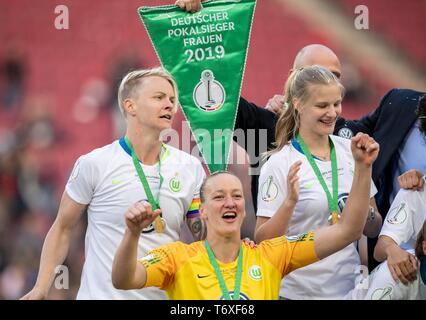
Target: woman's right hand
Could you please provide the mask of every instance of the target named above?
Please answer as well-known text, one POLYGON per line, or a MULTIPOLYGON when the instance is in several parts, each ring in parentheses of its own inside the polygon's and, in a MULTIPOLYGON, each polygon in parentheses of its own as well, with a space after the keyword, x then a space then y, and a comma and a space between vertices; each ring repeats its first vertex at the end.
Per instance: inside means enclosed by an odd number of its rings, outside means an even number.
POLYGON ((411 169, 404 173, 398 177, 398 181, 400 186, 400 188, 407 189, 415 190, 419 191, 422 190, 425 183, 425 180, 423 179, 424 173, 421 172, 415 169, 411 169))
POLYGON ((297 203, 299 196, 300 185, 299 184, 299 177, 297 174, 300 169, 302 162, 300 159, 299 161, 295 162, 290 168, 287 179, 287 186, 288 192, 286 201, 290 201, 294 204, 297 203))
POLYGON ((401 281, 405 285, 416 280, 417 278, 417 260, 415 256, 400 248, 400 247, 396 245, 394 246, 390 246, 388 250, 387 261, 390 272, 394 280, 397 282, 401 281))
POLYGON ((125 221, 128 228, 132 234, 139 235, 143 229, 150 225, 161 212, 161 209, 157 209, 153 211, 151 206, 147 201, 142 201, 136 203, 130 207, 127 211, 125 215, 125 221))

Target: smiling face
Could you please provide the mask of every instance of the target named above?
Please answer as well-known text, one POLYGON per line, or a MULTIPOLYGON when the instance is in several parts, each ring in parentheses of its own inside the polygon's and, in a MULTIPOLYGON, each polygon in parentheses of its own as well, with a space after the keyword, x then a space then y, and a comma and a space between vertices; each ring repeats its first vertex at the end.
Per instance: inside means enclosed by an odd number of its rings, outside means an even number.
POLYGON ((309 95, 305 102, 295 100, 295 106, 299 112, 300 116, 300 131, 308 131, 317 135, 322 136, 329 135, 333 133, 337 117, 341 115, 342 109, 341 103, 342 101, 342 95, 341 88, 336 84, 331 84, 327 85, 313 85, 308 88, 309 92, 309 95))
POLYGON ((158 76, 150 76, 140 80, 131 98, 126 99, 124 104, 130 118, 133 118, 137 123, 139 127, 152 129, 160 132, 163 130, 171 128, 173 118, 176 112, 176 99, 173 87, 169 81, 162 77, 158 76))
POLYGON ((203 188, 203 200, 200 208, 201 216, 206 222, 208 229, 208 235, 214 234, 222 236, 236 236, 240 237, 240 232, 241 226, 245 217, 245 203, 242 185, 239 179, 234 175, 226 173, 221 173, 208 178, 203 188))

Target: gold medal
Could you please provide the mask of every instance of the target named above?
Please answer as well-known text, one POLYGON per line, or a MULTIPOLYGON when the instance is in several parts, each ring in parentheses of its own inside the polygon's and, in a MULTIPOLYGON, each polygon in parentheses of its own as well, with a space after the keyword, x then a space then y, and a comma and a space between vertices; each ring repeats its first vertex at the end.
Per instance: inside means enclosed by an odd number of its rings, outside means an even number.
POLYGON ((164 219, 159 216, 158 215, 154 221, 154 228, 157 233, 164 233, 166 227, 166 223, 164 219))
POLYGON ((337 223, 340 218, 340 214, 337 212, 331 212, 328 218, 328 222, 332 225, 337 223))

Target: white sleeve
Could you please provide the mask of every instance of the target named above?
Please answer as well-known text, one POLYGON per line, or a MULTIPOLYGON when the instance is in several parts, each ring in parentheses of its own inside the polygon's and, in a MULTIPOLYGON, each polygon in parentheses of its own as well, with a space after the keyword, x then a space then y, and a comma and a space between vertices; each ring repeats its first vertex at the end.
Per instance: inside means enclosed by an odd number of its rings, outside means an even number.
POLYGON ((98 179, 97 175, 98 175, 96 168, 92 162, 86 155, 82 155, 76 162, 66 185, 65 189, 68 195, 75 201, 81 204, 85 204, 86 205, 90 203, 92 199, 96 184, 95 183, 98 179))
POLYGON ((407 201, 410 194, 410 190, 400 190, 394 200, 385 219, 380 235, 385 235, 391 238, 399 245, 403 243, 408 242, 411 238, 415 236, 415 232, 414 228, 413 223, 415 212, 411 206, 411 201, 407 201))
POLYGON ((200 189, 203 182, 206 177, 206 175, 201 163, 197 160, 196 169, 195 180, 196 178, 196 185, 193 196, 193 199, 198 199, 200 196, 200 189))
POLYGON ((367 293, 365 297, 366 300, 399 300, 404 298, 408 294, 405 292, 408 288, 403 285, 399 286, 394 280, 391 275, 390 271, 388 267, 387 261, 384 261, 371 273, 368 279, 368 289, 367 293))
POLYGON ((197 160, 195 171, 195 186, 193 190, 192 198, 189 203, 189 205, 186 211, 185 218, 185 219, 197 217, 199 215, 200 199, 200 190, 202 183, 203 183, 206 176, 205 172, 200 162, 197 160))
POLYGON ((280 207, 287 194, 287 174, 283 175, 283 172, 287 172, 289 168, 282 168, 286 164, 282 163, 280 169, 276 161, 269 162, 272 160, 271 159, 262 167, 259 179, 259 186, 257 200, 258 205, 257 216, 268 217, 272 217, 280 207))

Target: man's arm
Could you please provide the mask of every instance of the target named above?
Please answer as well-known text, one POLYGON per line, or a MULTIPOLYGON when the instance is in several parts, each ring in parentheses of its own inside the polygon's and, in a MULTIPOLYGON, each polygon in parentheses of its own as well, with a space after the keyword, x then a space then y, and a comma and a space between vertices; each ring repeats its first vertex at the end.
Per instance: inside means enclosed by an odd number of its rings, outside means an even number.
POLYGON ((275 126, 278 118, 274 113, 249 102, 241 97, 239 103, 235 125, 234 140, 249 153, 250 158, 253 164, 254 159, 257 159, 261 153, 271 149, 275 140, 275 126), (244 139, 240 139, 241 135, 244 139), (254 144, 254 151, 253 148, 253 142, 254 144), (254 140, 249 140, 254 138, 254 140))
POLYGON ((315 231, 315 250, 318 257, 322 259, 342 249, 354 241, 360 238, 365 225, 369 206, 372 168, 372 164, 377 157, 379 150, 379 145, 371 138, 368 135, 360 133, 353 138, 351 147, 355 162, 355 169, 352 187, 341 218, 338 223, 331 226, 319 229, 315 231))
POLYGON ((174 3, 182 9, 189 12, 193 13, 201 10, 202 9, 202 5, 200 0, 178 0, 174 3))
POLYGON ((143 288, 146 283, 147 277, 146 269, 143 265, 137 261, 137 257, 138 243, 142 230, 153 222, 156 217, 160 215, 161 211, 160 209, 153 211, 151 205, 146 202, 137 202, 125 213, 125 219, 127 227, 122 241, 119 246, 114 258, 112 270, 112 282, 115 288, 126 290, 143 288))
POLYGON ((235 127, 235 129, 241 129, 245 130, 250 129, 267 129, 268 131, 272 130, 273 134, 275 129, 275 124, 277 120, 277 115, 270 111, 265 108, 257 106, 257 105, 248 101, 242 97, 240 97, 238 108, 237 117, 235 127))
POLYGON ((283 95, 275 95, 270 99, 269 99, 265 108, 266 109, 278 115, 279 116, 282 112, 286 110, 285 105, 285 99, 283 95))
POLYGON ((386 102, 387 98, 391 95, 392 91, 390 91, 382 98, 380 103, 378 107, 373 111, 369 113, 357 120, 347 120, 341 117, 337 120, 334 132, 334 134, 345 137, 344 136, 345 131, 341 129, 349 129, 354 136, 359 132, 365 133, 373 137, 376 130, 376 126, 382 112, 383 106, 386 102))
POLYGON ((389 100, 395 91, 395 89, 389 91, 386 95, 382 97, 378 107, 377 107, 371 112, 357 120, 348 120, 341 118, 337 121, 335 129, 335 134, 339 135, 340 130, 343 128, 347 128, 351 130, 353 134, 357 134, 359 132, 365 133, 373 137, 375 133, 377 124, 382 114, 384 106, 389 103, 388 99, 389 100))
MULTIPOLYGON (((363 121, 359 120, 347 120, 344 118, 340 117, 337 119, 334 131, 334 134, 345 138, 349 138, 353 135, 354 136, 359 132, 368 134, 368 135, 372 136, 374 132, 373 128, 369 127, 369 125, 365 122, 369 115, 368 115, 361 119, 365 119, 363 121), (348 134, 347 130, 349 130, 351 135, 348 136, 348 134)), ((373 123, 370 118, 367 123, 373 123)))
POLYGON ((71 199, 65 191, 62 197, 57 216, 45 239, 42 250, 39 271, 34 288, 21 299, 26 300, 31 300, 46 299, 55 276, 55 268, 63 263, 68 253, 73 228, 77 223, 82 213, 85 209, 86 205, 80 204, 71 199))

